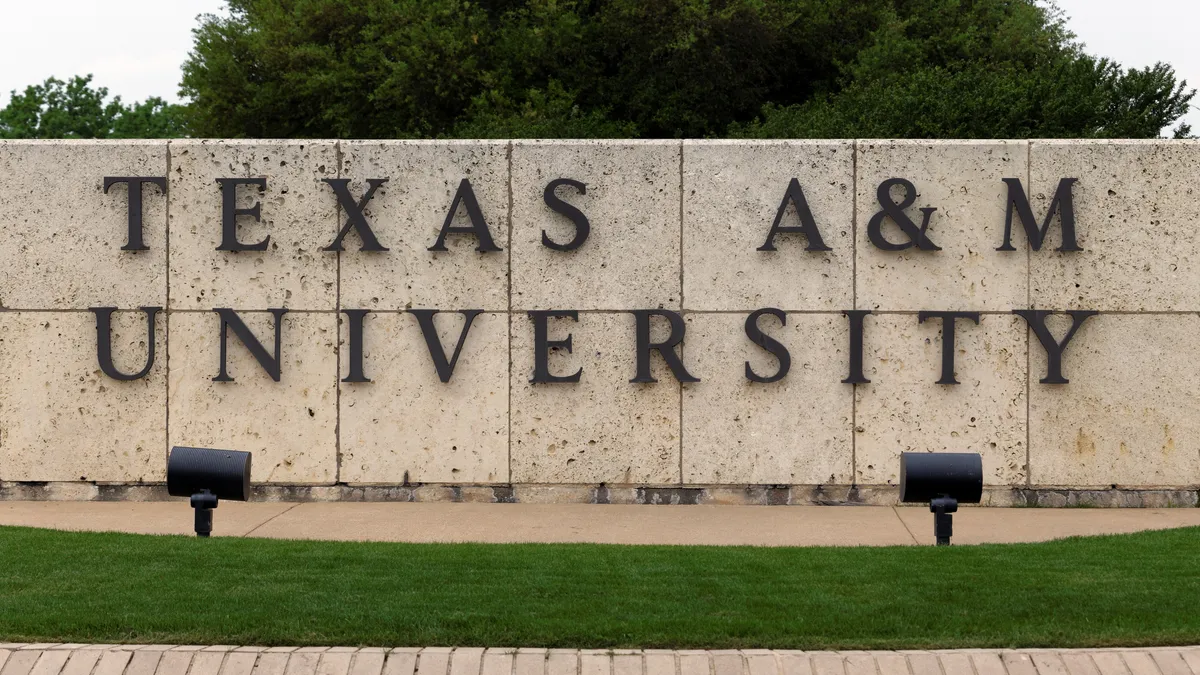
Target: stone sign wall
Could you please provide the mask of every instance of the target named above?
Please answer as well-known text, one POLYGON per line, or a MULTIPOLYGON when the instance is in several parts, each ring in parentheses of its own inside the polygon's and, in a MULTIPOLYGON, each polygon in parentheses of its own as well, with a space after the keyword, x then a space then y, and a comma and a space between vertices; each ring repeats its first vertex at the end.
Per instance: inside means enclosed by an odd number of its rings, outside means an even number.
POLYGON ((266 498, 793 502, 894 502, 901 451, 968 451, 982 454, 990 503, 1195 504, 1200 477, 1200 142, 653 141, 344 142, 340 141, 0 142, 0 495, 9 498, 152 498, 161 495, 168 448, 177 444, 251 451, 258 493, 266 498), (1042 383, 1073 320, 1077 329, 1061 349, 1062 383, 1042 383), (1049 348, 1031 327, 1040 321, 1029 310, 1048 310, 1049 348), (140 184, 108 178, 166 177, 140 184), (1037 251, 1029 227, 1044 227, 1037 251))

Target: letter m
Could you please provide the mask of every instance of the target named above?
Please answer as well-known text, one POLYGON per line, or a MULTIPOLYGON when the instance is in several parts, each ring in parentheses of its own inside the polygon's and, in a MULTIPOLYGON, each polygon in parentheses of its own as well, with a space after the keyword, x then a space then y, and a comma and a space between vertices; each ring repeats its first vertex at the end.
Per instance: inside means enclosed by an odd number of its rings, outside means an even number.
POLYGON ((1060 180, 1044 220, 1039 229, 1029 201, 1019 179, 1013 178, 1002 179, 1008 188, 1007 208, 1003 244, 997 251, 1014 251, 1011 241, 1014 210, 1020 220, 1030 246, 1035 251, 1040 250, 1056 213, 1060 215, 1062 234, 1062 245, 1056 251, 1083 251, 1076 241, 1072 191, 1076 178, 1064 178, 1060 180))

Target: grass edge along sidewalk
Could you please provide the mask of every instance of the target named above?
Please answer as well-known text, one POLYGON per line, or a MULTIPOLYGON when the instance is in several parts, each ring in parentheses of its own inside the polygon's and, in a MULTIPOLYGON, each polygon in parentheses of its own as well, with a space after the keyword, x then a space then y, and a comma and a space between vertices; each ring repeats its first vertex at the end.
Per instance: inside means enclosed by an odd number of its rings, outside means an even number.
POLYGON ((1200 675, 1200 647, 1088 650, 989 650, 808 652, 759 650, 580 650, 532 648, 386 648, 216 646, 31 644, 25 645, 0 643, 0 669, 13 675, 75 675, 88 672, 104 675, 451 675, 466 673, 489 675, 589 675, 599 673, 634 675, 783 675, 850 673, 901 675, 944 672, 948 675, 1061 675, 1065 673, 1136 673, 1140 675, 1200 675), (15 662, 5 669, 7 658, 15 662))
POLYGON ((435 544, 361 543, 89 533, 0 527, 0 641, 57 642, 307 645, 391 645, 628 648, 890 649, 1149 646, 1200 644, 1200 527, 1037 543, 961 547, 811 548, 632 546, 581 544, 435 544))

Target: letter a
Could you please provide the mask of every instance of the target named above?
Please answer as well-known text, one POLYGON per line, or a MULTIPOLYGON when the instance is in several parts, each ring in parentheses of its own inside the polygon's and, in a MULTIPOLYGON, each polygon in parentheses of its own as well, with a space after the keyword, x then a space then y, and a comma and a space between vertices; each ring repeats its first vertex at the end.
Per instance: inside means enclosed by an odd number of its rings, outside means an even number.
POLYGON ((797 179, 793 177, 790 182, 779 207, 765 243, 756 250, 763 251, 775 251, 774 240, 777 233, 799 233, 805 236, 808 243, 806 247, 806 251, 828 251, 833 250, 824 244, 802 189, 797 179), (782 226, 781 223, 786 211, 789 201, 794 205, 801 224, 797 226, 782 226))

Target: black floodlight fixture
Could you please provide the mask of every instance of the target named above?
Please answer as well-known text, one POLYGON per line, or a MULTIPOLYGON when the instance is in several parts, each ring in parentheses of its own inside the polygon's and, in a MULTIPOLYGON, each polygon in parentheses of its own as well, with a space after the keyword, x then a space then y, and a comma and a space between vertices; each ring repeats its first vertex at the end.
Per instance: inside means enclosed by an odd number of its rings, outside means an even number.
POLYGON ((246 501, 250 493, 251 452, 185 447, 173 447, 169 456, 167 468, 167 488, 169 495, 180 497, 190 496, 191 505, 195 510, 195 531, 198 537, 208 537, 212 531, 213 509, 217 508, 219 499, 246 501))
POLYGON ((936 546, 949 546, 952 534, 952 514, 957 511, 958 503, 979 503, 982 495, 983 477, 981 455, 974 453, 937 453, 905 452, 901 454, 900 471, 900 501, 905 502, 928 502, 934 515, 936 546))

